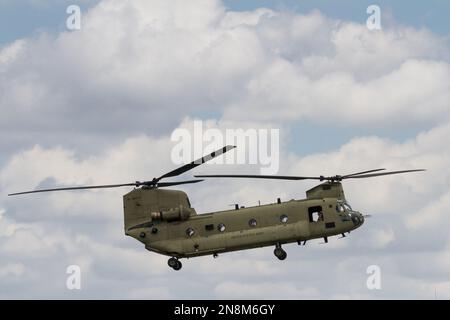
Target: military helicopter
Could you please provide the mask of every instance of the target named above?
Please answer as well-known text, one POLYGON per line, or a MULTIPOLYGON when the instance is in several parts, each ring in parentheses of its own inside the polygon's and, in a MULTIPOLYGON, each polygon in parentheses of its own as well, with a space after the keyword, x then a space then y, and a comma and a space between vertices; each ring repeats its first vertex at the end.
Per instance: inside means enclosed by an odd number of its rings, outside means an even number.
POLYGON ((305 245, 309 239, 323 238, 326 244, 330 236, 341 235, 345 237, 347 233, 361 226, 364 222, 364 215, 353 209, 346 200, 341 182, 346 179, 357 179, 420 171, 425 169, 378 172, 386 169, 376 169, 344 175, 326 176, 237 175, 194 175, 198 178, 247 178, 293 180, 302 180, 311 179, 324 182, 306 191, 306 199, 281 202, 279 197, 275 203, 244 208, 237 205, 231 210, 198 214, 192 206, 186 193, 178 190, 165 190, 160 188, 201 182, 201 179, 171 182, 161 182, 164 178, 174 177, 193 169, 202 164, 236 147, 226 146, 212 153, 151 180, 120 184, 56 188, 29 191, 9 194, 9 196, 54 191, 111 188, 131 186, 136 188, 123 196, 125 234, 138 240, 150 251, 169 256, 168 265, 175 270, 183 268, 180 259, 208 255, 215 257, 222 253, 268 246, 275 246, 274 255, 280 260, 286 260, 287 254, 281 245, 294 242, 305 245))

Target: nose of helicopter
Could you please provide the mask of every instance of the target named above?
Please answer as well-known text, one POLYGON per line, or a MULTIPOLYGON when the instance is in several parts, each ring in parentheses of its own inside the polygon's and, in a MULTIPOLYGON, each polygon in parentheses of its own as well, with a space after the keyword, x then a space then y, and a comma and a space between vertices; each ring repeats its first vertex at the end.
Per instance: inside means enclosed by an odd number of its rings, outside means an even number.
POLYGON ((361 213, 357 211, 353 211, 351 214, 351 219, 354 224, 355 229, 361 226, 364 222, 364 217, 361 213))

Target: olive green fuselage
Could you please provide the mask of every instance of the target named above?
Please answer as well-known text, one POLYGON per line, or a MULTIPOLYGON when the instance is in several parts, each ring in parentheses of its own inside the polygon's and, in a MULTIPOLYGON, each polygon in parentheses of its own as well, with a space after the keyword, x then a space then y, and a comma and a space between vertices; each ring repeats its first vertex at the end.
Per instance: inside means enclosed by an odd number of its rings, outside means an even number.
POLYGON ((197 214, 190 204, 186 194, 182 191, 151 189, 137 189, 124 196, 125 224, 125 233, 143 243, 148 250, 179 258, 217 254, 225 252, 303 241, 316 238, 322 238, 345 233, 357 228, 363 223, 364 219, 360 213, 351 210, 348 206, 344 206, 345 200, 340 184, 331 185, 337 188, 337 192, 329 194, 329 186, 323 194, 321 188, 319 194, 312 193, 308 194, 308 199, 290 201, 203 214, 197 214), (334 195, 339 197, 320 198, 321 195, 334 195))

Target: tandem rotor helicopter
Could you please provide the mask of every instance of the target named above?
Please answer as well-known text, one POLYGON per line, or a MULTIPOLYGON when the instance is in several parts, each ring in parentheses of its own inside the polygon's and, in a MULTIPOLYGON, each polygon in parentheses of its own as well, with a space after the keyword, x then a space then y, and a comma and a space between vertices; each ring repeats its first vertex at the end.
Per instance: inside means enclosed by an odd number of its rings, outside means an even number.
POLYGON ((275 246, 274 255, 280 260, 287 259, 287 254, 281 245, 294 242, 304 245, 310 239, 323 238, 326 244, 329 236, 344 235, 364 224, 364 215, 353 209, 346 200, 341 182, 346 179, 358 179, 411 172, 424 171, 424 169, 379 172, 386 169, 376 169, 344 175, 326 176, 237 175, 195 175, 196 178, 247 178, 293 180, 318 180, 322 183, 306 191, 306 199, 283 202, 278 198, 276 203, 243 208, 236 205, 234 209, 203 214, 198 214, 192 206, 186 193, 178 190, 166 190, 162 188, 185 184, 197 183, 203 181, 199 179, 174 182, 161 182, 164 178, 174 177, 193 169, 202 164, 236 147, 226 146, 212 153, 151 180, 120 184, 86 186, 36 190, 9 194, 9 196, 56 191, 127 187, 136 188, 123 196, 125 234, 134 238, 144 244, 147 250, 169 256, 168 265, 175 270, 183 268, 180 259, 208 255, 216 257, 221 253, 270 246, 275 246))

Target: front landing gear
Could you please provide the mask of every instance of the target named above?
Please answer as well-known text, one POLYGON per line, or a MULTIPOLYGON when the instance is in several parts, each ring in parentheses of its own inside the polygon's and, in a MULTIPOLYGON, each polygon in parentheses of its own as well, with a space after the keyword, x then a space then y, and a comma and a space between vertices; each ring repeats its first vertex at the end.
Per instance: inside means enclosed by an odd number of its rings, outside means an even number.
POLYGON ((277 244, 275 249, 274 250, 274 255, 280 260, 285 260, 287 258, 287 254, 286 251, 283 250, 280 244, 277 244))
POLYGON ((182 268, 182 264, 177 258, 173 257, 169 259, 168 262, 169 267, 170 267, 177 271, 181 269, 182 268))

